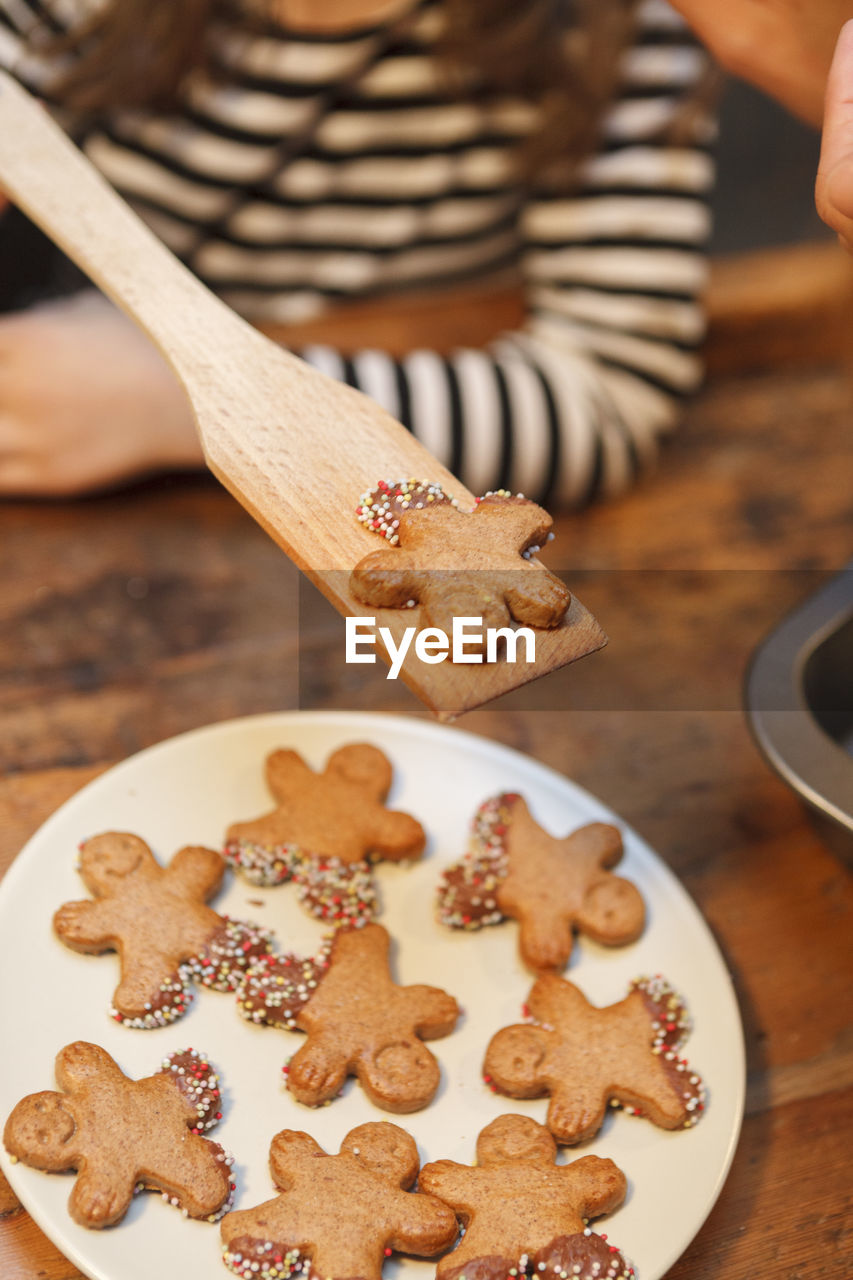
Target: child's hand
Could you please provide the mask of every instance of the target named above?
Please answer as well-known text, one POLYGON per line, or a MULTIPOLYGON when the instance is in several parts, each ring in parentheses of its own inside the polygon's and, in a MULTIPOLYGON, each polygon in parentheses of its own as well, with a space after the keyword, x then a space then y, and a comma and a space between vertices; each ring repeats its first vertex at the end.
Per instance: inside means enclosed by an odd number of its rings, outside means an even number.
POLYGON ((776 98, 795 114, 817 126, 821 123, 825 83, 838 33, 844 22, 853 15, 851 0, 740 0, 671 0, 673 7, 678 10, 725 69, 749 81, 776 98))
POLYGON ((77 494, 118 483, 161 467, 176 468, 202 465, 203 458, 189 407, 179 383, 155 348, 122 314, 96 292, 89 292, 0 318, 0 496, 56 496, 77 494))
POLYGON ((837 232, 842 243, 853 253, 853 21, 848 21, 841 32, 827 85, 822 145, 815 192, 817 209, 822 219, 837 232))

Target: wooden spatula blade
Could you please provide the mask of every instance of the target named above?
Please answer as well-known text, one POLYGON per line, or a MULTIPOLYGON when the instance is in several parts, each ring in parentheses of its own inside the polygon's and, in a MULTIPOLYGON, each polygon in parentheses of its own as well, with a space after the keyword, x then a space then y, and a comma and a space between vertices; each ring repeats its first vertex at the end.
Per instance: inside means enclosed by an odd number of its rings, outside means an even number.
MULTIPOLYGON (((348 573, 377 543, 354 517, 359 497, 382 479, 418 478, 439 484, 464 506, 473 507, 473 496, 406 429, 366 396, 321 374, 265 338, 218 300, 157 240, 43 110, 12 78, 0 71, 0 186, 157 345, 185 388, 211 470, 343 615, 371 616, 348 592, 348 573)), ((402 665, 401 678, 440 718, 449 719, 600 648, 607 639, 592 617, 576 599, 560 628, 537 633, 536 662, 426 665, 411 652, 402 665)), ((390 628, 395 643, 417 620, 417 610, 384 611, 376 624, 390 628)))

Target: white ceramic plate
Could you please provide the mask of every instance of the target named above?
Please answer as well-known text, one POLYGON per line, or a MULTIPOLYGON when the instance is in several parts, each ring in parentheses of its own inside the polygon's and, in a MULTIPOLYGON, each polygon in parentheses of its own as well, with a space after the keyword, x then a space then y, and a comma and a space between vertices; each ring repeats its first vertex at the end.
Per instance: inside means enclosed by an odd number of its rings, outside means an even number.
MULTIPOLYGON (((130 1076, 150 1074, 166 1053, 190 1045, 205 1050, 224 1081, 225 1119, 211 1135, 235 1153, 239 1208, 257 1204, 272 1193, 267 1167, 268 1141, 280 1128, 305 1128, 333 1152, 348 1129, 369 1119, 399 1119, 373 1109, 354 1080, 331 1106, 313 1111, 294 1102, 281 1086, 280 1068, 305 1037, 245 1023, 234 1010, 233 997, 201 989, 183 1021, 151 1032, 121 1028, 106 1015, 118 973, 115 955, 87 956, 68 951, 51 932, 52 912, 64 901, 87 896, 74 869, 78 841, 108 828, 138 832, 165 861, 184 843, 219 846, 227 824, 269 808, 261 767, 266 753, 277 746, 295 747, 317 768, 338 745, 366 739, 382 746, 396 766, 390 803, 421 818, 430 838, 424 861, 408 868, 384 864, 376 871, 385 908, 381 918, 396 939, 396 978, 404 983, 427 982, 450 990, 466 1011, 459 1031, 431 1045, 442 1065, 442 1086, 431 1107, 401 1120, 417 1140, 423 1161, 444 1157, 471 1163, 477 1132, 501 1111, 523 1111, 542 1121, 547 1102, 502 1100, 487 1090, 479 1075, 486 1042, 499 1027, 517 1020, 531 980, 517 957, 517 927, 512 921, 475 933, 450 931, 435 922, 433 904, 439 869, 465 851, 470 820, 479 802, 502 790, 521 791, 539 822, 560 835, 589 820, 616 821, 626 837, 623 871, 641 886, 649 908, 649 925, 636 945, 611 950, 580 940, 568 973, 595 1003, 619 1000, 632 976, 659 971, 686 997, 696 1025, 684 1052, 707 1081, 710 1103, 695 1129, 670 1133, 621 1112, 610 1113, 599 1136, 574 1153, 592 1152, 615 1159, 630 1181, 627 1202, 600 1227, 633 1262, 641 1280, 659 1280, 696 1234, 722 1187, 738 1136, 744 1097, 744 1048, 737 1004, 722 957, 697 908, 665 865, 604 806, 566 779, 510 749, 452 728, 394 717, 330 712, 275 714, 222 723, 177 737, 132 757, 83 789, 49 819, 19 855, 0 887, 0 1002, 5 1043, 0 1059, 0 1123, 21 1096, 54 1086, 53 1061, 59 1048, 78 1038, 102 1044, 130 1076)), ((3 1151, 3 1169, 26 1208, 62 1251, 92 1280, 224 1280, 217 1227, 184 1218, 155 1195, 138 1195, 121 1227, 96 1233, 77 1226, 65 1210, 71 1179, 11 1165, 3 1151)), ((317 950, 323 928, 299 909, 291 886, 260 890, 232 876, 215 905, 236 918, 253 918, 275 929, 283 946, 305 956, 317 950)), ((389 1280, 430 1280, 435 1263, 405 1259, 385 1264, 389 1280)))

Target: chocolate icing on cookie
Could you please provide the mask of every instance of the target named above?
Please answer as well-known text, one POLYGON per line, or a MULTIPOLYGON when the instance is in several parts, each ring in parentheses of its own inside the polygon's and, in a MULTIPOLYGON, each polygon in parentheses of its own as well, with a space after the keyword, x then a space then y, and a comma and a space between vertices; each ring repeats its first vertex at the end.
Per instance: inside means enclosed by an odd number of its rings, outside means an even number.
POLYGON ((18 1103, 6 1123, 3 1142, 12 1157, 47 1172, 78 1171, 68 1204, 72 1218, 88 1228, 108 1227, 122 1219, 135 1193, 146 1188, 160 1190, 164 1198, 190 1216, 216 1220, 230 1205, 234 1190, 230 1167, 233 1161, 220 1146, 200 1135, 218 1121, 219 1081, 205 1056, 192 1049, 169 1054, 158 1073, 137 1081, 126 1077, 105 1049, 80 1041, 62 1048, 55 1061, 58 1089, 28 1096, 18 1103))
POLYGON ((484 630, 503 628, 514 621, 525 626, 548 629, 561 625, 571 603, 571 593, 557 577, 532 558, 550 536, 552 520, 545 510, 521 496, 497 490, 478 499, 472 511, 464 511, 436 487, 432 495, 419 484, 398 494, 401 483, 385 482, 385 486, 364 497, 357 510, 357 518, 393 545, 366 555, 350 574, 350 591, 360 603, 379 608, 404 608, 420 604, 423 624, 434 626, 451 635, 454 617, 481 617, 484 630))
POLYGON ((263 962, 247 974, 237 1000, 242 1014, 251 1021, 307 1032, 307 1040, 286 1067, 287 1088, 297 1100, 311 1106, 322 1105, 338 1095, 348 1075, 355 1075, 374 1104, 389 1112, 411 1112, 429 1104, 441 1080, 438 1063, 422 1041, 451 1033, 460 1013, 454 998, 438 988, 423 985, 401 986, 392 980, 389 965, 390 936, 382 926, 372 923, 362 928, 338 930, 316 961, 300 961, 293 957, 263 962))
POLYGON ((537 979, 526 1002, 532 1022, 506 1027, 494 1035, 485 1054, 484 1079, 496 1091, 518 1098, 550 1097, 546 1124, 558 1142, 571 1144, 588 1139, 599 1130, 609 1105, 621 1105, 630 1114, 643 1115, 662 1128, 672 1129, 693 1127, 705 1108, 705 1090, 701 1079, 676 1052, 689 1026, 682 1001, 661 977, 639 979, 621 1002, 601 1008, 591 1005, 577 986, 549 973, 537 979))
POLYGON ((432 1162, 422 1168, 419 1186, 452 1206, 465 1227, 465 1234, 455 1250, 439 1260, 437 1280, 512 1280, 520 1277, 543 1275, 547 1269, 563 1280, 565 1263, 570 1277, 574 1266, 583 1268, 588 1261, 591 1275, 597 1260, 601 1277, 631 1274, 622 1258, 586 1227, 586 1220, 612 1211, 622 1203, 626 1188, 625 1176, 611 1160, 588 1155, 567 1165, 556 1164, 557 1148, 551 1133, 530 1118, 518 1115, 502 1115, 485 1127, 477 1139, 477 1166, 471 1167, 447 1160, 432 1162), (601 1270, 605 1257, 609 1267, 617 1259, 623 1270, 601 1270))
POLYGON ((80 873, 94 900, 66 903, 54 915, 54 930, 64 943, 75 950, 96 953, 117 950, 122 978, 114 993, 112 1015, 116 1021, 137 1029, 166 1025, 184 1014, 191 1000, 188 984, 192 979, 218 990, 235 990, 239 974, 272 948, 272 937, 266 930, 221 916, 205 903, 220 887, 226 864, 217 852, 196 846, 181 849, 164 868, 158 863, 147 844, 136 835, 108 832, 83 842, 80 849, 80 873))
POLYGON ((399 541, 398 533, 400 517, 405 511, 425 509, 440 504, 457 506, 456 500, 447 495, 440 485, 424 480, 405 479, 397 481, 379 481, 375 489, 362 494, 356 509, 356 517, 361 524, 393 545, 397 545, 399 541))
POLYGON ((322 771, 316 772, 293 750, 274 751, 266 761, 266 778, 277 807, 259 819, 232 824, 226 836, 225 857, 251 882, 270 886, 294 881, 300 902, 316 917, 330 924, 349 924, 370 919, 377 911, 377 897, 369 862, 381 860, 403 861, 420 857, 427 841, 421 824, 405 813, 388 809, 384 803, 392 784, 392 766, 384 753, 369 744, 350 744, 333 752, 322 771))
POLYGON ((581 932, 606 945, 623 945, 638 938, 645 922, 645 907, 634 884, 610 872, 622 855, 622 839, 616 827, 600 823, 589 824, 560 839, 553 836, 533 819, 524 799, 516 793, 503 793, 483 803, 475 816, 468 851, 464 857, 444 872, 438 892, 439 920, 451 927, 475 929, 511 916, 520 922, 519 946, 526 965, 537 971, 563 968, 571 955, 574 931, 581 932))
POLYGON ((259 1206, 227 1214, 221 1225, 224 1262, 235 1274, 248 1280, 277 1280, 295 1273, 318 1280, 381 1280, 383 1262, 394 1250, 429 1257, 450 1245, 457 1231, 455 1216, 448 1206, 431 1196, 408 1190, 417 1178, 419 1159, 414 1141, 404 1130, 385 1121, 361 1125, 347 1133, 338 1155, 328 1155, 308 1134, 286 1130, 275 1136, 270 1149, 270 1170, 279 1195, 259 1206))

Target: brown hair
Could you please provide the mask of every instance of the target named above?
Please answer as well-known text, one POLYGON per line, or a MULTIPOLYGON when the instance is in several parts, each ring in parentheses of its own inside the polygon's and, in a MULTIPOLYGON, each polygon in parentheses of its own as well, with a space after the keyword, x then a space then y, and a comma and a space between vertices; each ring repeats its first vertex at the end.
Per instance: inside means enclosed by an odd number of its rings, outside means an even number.
MULTIPOLYGON (((619 72, 620 56, 632 37, 638 0, 451 0, 443 0, 446 19, 442 50, 446 67, 463 83, 477 82, 531 101, 541 109, 541 124, 520 153, 522 171, 528 175, 553 164, 563 178, 593 146, 603 110, 613 94, 619 72)), ((211 71, 207 32, 214 17, 243 15, 240 0, 112 0, 55 46, 74 56, 53 89, 62 102, 77 110, 96 113, 127 106, 167 107, 174 104, 177 90, 191 71, 211 71)), ((255 0, 245 6, 245 21, 270 22, 271 0, 255 0)))

